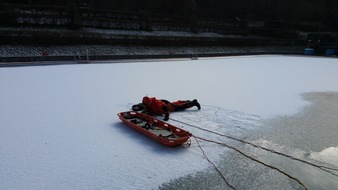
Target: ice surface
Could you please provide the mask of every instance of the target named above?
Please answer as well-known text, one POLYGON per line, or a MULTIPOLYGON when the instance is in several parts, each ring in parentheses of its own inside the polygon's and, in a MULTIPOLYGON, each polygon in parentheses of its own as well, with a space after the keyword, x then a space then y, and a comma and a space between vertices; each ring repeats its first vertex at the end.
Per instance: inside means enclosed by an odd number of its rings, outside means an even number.
MULTIPOLYGON (((202 106, 201 110, 192 109, 188 111, 173 113, 171 117, 224 133, 232 133, 239 136, 242 131, 259 129, 259 119, 272 117, 279 114, 293 114, 308 103, 300 97, 300 93, 312 91, 338 91, 338 59, 284 56, 245 56, 210 59, 175 61, 74 65, 11 68, 0 68, 0 178, 1 190, 36 189, 153 189, 164 183, 184 175, 194 174, 210 167, 195 142, 189 147, 168 148, 161 145, 122 124, 116 114, 130 109, 131 105, 140 101, 144 95, 153 96, 174 101, 180 99, 198 99, 202 106)), ((222 156, 229 153, 222 147, 201 143, 206 152, 216 163, 221 161, 222 156)), ((178 125, 198 135, 208 137, 208 134, 183 125, 178 125)), ((235 166, 228 174, 236 172, 235 166)))
POLYGON ((330 147, 325 149, 320 152, 315 152, 311 153, 309 157, 316 160, 321 160, 319 161, 330 163, 338 167, 338 147, 330 147))

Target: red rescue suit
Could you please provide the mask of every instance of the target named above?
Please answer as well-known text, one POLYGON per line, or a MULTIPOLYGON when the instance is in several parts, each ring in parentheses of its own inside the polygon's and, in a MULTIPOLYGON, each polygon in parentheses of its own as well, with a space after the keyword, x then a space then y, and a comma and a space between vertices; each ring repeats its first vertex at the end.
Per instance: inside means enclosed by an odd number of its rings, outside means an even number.
POLYGON ((185 101, 179 100, 175 102, 170 102, 167 100, 159 100, 154 97, 148 98, 150 97, 144 96, 142 102, 146 107, 145 110, 143 112, 145 113, 159 115, 165 114, 165 116, 164 120, 168 120, 169 118, 169 114, 170 112, 183 110, 189 108, 193 106, 197 106, 199 110, 200 109, 200 105, 197 101, 196 99, 192 101, 185 101))
POLYGON ((158 100, 154 97, 150 98, 146 96, 146 97, 143 98, 142 103, 146 105, 149 112, 151 112, 153 114, 160 115, 172 112, 173 110, 174 112, 174 107, 169 103, 165 102, 167 101, 158 100))

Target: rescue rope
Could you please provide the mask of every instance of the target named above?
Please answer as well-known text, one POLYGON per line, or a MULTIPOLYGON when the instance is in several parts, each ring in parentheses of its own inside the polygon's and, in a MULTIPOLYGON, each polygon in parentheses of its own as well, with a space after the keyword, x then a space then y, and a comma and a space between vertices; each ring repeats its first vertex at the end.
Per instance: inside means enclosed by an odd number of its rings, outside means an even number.
POLYGON ((198 146, 202 152, 205 158, 214 168, 219 174, 227 185, 232 189, 236 190, 235 187, 234 187, 229 183, 221 172, 216 166, 208 157, 205 153, 201 146, 200 145, 197 139, 199 137, 197 137, 193 135, 193 137, 194 137, 196 141, 198 146))
MULTIPOLYGON (((281 173, 290 178, 294 180, 298 183, 306 190, 307 190, 306 186, 297 178, 292 176, 276 167, 273 166, 265 163, 259 160, 248 155, 236 148, 228 145, 225 143, 210 140, 200 137, 194 136, 195 139, 199 139, 204 141, 213 143, 225 146, 231 149, 236 151, 242 155, 254 161, 272 169, 276 170, 281 173)), ((216 167, 214 166, 219 173, 220 173, 216 167)), ((220 175, 224 178, 222 174, 220 175)), ((204 155, 204 152, 203 153, 204 155)))
POLYGON ((286 157, 290 159, 294 160, 310 165, 335 176, 338 177, 338 175, 335 173, 331 171, 334 171, 338 171, 338 169, 327 167, 328 166, 319 165, 303 160, 284 153, 280 152, 270 149, 260 146, 244 140, 220 133, 214 131, 199 127, 195 125, 194 125, 171 118, 171 120, 196 128, 200 130, 202 130, 211 133, 228 138, 233 140, 238 141, 242 143, 250 145, 254 147, 259 148, 272 153, 286 157))

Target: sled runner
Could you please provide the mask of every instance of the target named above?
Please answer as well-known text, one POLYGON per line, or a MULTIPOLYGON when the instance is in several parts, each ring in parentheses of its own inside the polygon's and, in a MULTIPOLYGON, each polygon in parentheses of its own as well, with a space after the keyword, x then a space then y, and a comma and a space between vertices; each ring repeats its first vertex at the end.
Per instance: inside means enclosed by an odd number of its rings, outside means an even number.
POLYGON ((118 113, 119 118, 127 125, 157 141, 164 145, 169 146, 175 146, 180 145, 188 141, 192 134, 185 130, 181 129, 163 121, 157 119, 148 115, 143 114, 139 112, 130 111, 118 113))

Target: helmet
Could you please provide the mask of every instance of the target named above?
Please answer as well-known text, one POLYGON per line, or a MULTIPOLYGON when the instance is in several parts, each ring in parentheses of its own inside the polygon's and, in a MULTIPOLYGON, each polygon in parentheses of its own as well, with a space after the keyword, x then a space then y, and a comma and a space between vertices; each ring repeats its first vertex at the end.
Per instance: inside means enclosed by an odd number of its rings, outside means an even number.
POLYGON ((149 97, 145 96, 142 101, 142 103, 148 106, 151 105, 151 101, 149 97))
POLYGON ((136 104, 132 106, 132 110, 135 111, 142 111, 145 107, 145 105, 141 103, 137 104, 136 104))

